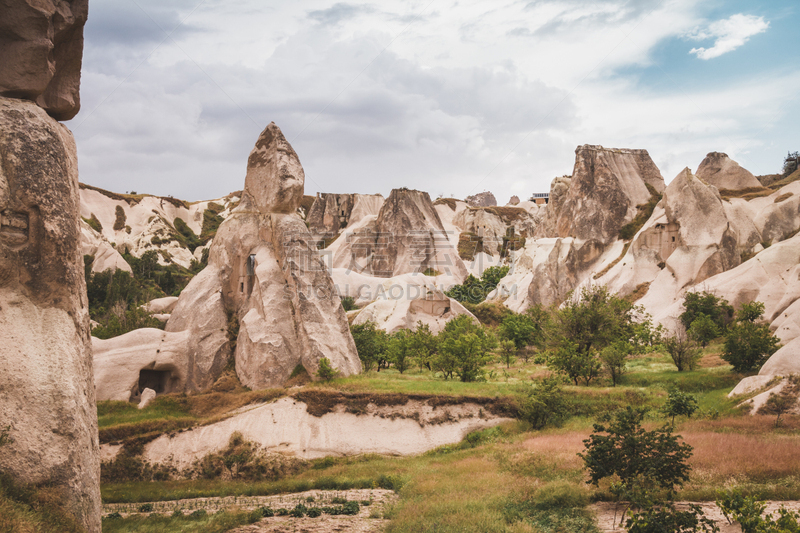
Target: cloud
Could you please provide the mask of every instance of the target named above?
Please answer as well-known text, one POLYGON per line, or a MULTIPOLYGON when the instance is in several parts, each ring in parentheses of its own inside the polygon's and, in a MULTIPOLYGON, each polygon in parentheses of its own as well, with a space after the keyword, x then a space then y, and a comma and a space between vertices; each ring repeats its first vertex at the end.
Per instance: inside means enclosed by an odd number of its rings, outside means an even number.
POLYGON ((361 14, 375 11, 371 6, 363 5, 356 5, 345 3, 337 3, 326 9, 310 11, 307 17, 325 26, 336 25, 344 21, 352 19, 361 14))
POLYGON ((727 19, 717 21, 713 23, 705 30, 697 30, 688 38, 699 40, 715 39, 714 45, 710 48, 694 48, 690 50, 689 54, 696 54, 699 59, 707 60, 715 58, 732 51, 742 46, 753 36, 766 31, 769 27, 770 23, 760 16, 737 14, 727 19))

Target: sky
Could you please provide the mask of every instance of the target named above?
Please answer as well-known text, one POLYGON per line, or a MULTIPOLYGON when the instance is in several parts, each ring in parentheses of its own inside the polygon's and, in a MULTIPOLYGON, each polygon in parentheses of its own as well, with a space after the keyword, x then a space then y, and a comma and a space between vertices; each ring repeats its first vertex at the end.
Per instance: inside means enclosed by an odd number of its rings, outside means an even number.
POLYGON ((513 194, 525 199, 535 192, 547 192, 554 177, 572 173, 575 147, 584 144, 647 149, 667 182, 687 166, 695 171, 707 152, 722 150, 756 175, 779 172, 786 152, 800 150, 800 34, 795 28, 800 4, 792 0, 480 0, 282 1, 240 0, 92 0, 86 28, 79 114, 66 124, 76 136, 81 182, 115 191, 169 195, 192 201, 217 198, 243 187, 247 157, 262 130, 274 120, 295 149, 304 168, 306 195, 318 192, 388 194, 393 188, 408 187, 458 199, 489 189, 503 206, 513 194))

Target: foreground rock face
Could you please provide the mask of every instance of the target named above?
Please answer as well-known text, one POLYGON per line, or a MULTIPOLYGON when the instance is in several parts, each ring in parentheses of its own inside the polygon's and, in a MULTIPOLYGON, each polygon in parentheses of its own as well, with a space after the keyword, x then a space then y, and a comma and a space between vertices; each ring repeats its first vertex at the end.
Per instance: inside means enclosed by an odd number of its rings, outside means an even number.
POLYGON ((326 357, 344 376, 360 372, 361 366, 344 312, 329 275, 317 254, 311 234, 295 212, 303 195, 304 175, 298 157, 274 122, 263 131, 248 161, 246 184, 240 204, 220 227, 209 251, 209 264, 184 290, 166 326, 166 332, 192 331, 192 345, 188 353, 187 388, 196 389, 210 385, 231 355, 235 324, 239 326, 235 351, 236 371, 243 384, 252 388, 263 388, 281 385, 298 365, 303 365, 310 375, 315 375, 321 358, 326 357))
POLYGON ((710 152, 697 169, 696 176, 707 183, 720 189, 737 190, 751 188, 760 188, 761 184, 753 174, 728 157, 726 153, 710 152))
POLYGON ((57 120, 68 120, 74 117, 80 109, 79 89, 83 42, 83 28, 88 16, 88 0, 24 0, 13 2, 6 0, 2 5, 2 16, 0 20, 0 95, 34 101, 57 120))
POLYGON ((79 252, 78 183, 76 149, 71 133, 33 103, 0 97, 0 347, 0 426, 10 425, 13 441, 0 449, 0 467, 22 482, 50 484, 60 489, 69 510, 89 532, 100 532, 99 450, 88 315, 82 258, 79 252))

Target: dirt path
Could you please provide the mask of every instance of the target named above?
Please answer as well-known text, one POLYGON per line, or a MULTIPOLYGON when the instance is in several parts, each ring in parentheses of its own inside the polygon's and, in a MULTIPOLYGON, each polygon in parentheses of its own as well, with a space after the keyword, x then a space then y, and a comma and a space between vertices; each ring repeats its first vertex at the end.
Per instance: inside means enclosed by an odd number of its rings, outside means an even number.
MULTIPOLYGON (((616 514, 616 529, 614 524, 615 516, 615 504, 602 502, 590 506, 590 510, 594 512, 596 516, 599 529, 605 533, 624 533, 624 529, 618 526, 624 507, 618 508, 616 514)), ((720 529, 720 533, 741 533, 741 529, 738 524, 730 525, 724 517, 720 509, 712 502, 700 502, 698 504, 702 509, 706 517, 713 519, 720 529)), ((775 513, 782 506, 794 510, 800 510, 800 502, 796 501, 771 501, 767 503, 766 514, 775 513)), ((680 502, 675 505, 679 509, 683 509, 689 506, 689 502, 680 502)))

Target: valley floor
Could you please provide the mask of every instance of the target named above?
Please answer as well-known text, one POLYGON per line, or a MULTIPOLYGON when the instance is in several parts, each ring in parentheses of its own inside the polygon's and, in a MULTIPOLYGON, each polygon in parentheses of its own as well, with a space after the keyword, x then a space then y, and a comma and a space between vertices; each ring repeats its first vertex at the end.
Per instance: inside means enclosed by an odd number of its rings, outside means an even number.
MULTIPOLYGON (((251 481, 237 478, 107 482, 102 486, 106 512, 127 513, 150 501, 157 514, 104 519, 104 532, 221 532, 334 531, 339 530, 403 532, 587 532, 609 531, 609 512, 613 521, 612 497, 606 480, 597 487, 585 484, 588 477, 580 456, 597 416, 628 405, 651 409, 645 424, 649 429, 669 422, 659 412, 669 390, 676 388, 696 396, 701 411, 690 419, 678 418, 674 430, 693 448, 691 480, 678 493, 679 500, 705 502, 712 508, 719 489, 739 488, 744 494, 775 501, 800 501, 800 416, 783 416, 778 425, 774 416, 749 416, 736 408, 741 399, 727 399, 727 394, 740 379, 719 357, 720 345, 711 345, 695 371, 677 372, 667 356, 658 352, 632 358, 628 372, 616 388, 602 381, 591 386, 566 386, 572 416, 559 427, 535 431, 519 420, 470 434, 464 441, 412 456, 393 457, 374 455, 315 459, 273 480, 251 481), (359 525, 345 526, 342 518, 325 515, 315 518, 262 517, 253 515, 254 502, 303 498, 287 494, 326 490, 344 493, 354 489, 363 491, 347 499, 371 499, 383 506, 360 506, 359 525), (227 505, 228 512, 204 515, 191 510, 192 505, 213 511, 227 505), (171 516, 179 506, 189 514, 171 516)), ((497 364, 490 367, 487 382, 465 383, 437 380, 426 371, 414 370, 401 375, 391 369, 338 380, 326 385, 306 383, 299 390, 417 394, 430 393, 498 398, 512 396, 517 384, 548 373, 546 366, 520 360, 509 369, 497 364)), ((141 412, 116 411, 107 405, 100 405, 101 435, 136 435, 136 427, 156 428, 166 420, 193 418, 189 405, 160 400, 141 412)), ((238 409, 241 402, 234 395, 226 400, 238 409)), ((196 396, 191 402, 211 402, 210 397, 196 396)), ((273 398, 272 393, 250 393, 255 397, 273 398)))

